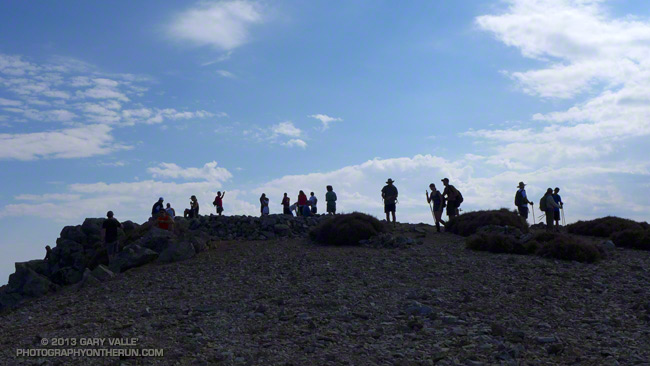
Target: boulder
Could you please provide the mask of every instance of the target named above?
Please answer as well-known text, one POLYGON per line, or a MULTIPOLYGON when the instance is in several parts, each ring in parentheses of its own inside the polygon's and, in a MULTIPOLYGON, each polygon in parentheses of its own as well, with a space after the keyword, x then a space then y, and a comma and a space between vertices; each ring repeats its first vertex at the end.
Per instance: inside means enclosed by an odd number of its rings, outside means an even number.
POLYGON ((601 243, 601 246, 608 250, 612 250, 616 249, 616 247, 615 243, 611 240, 608 240, 601 243))
POLYGON ((126 233, 128 233, 135 229, 139 227, 139 225, 129 220, 122 222, 123 230, 126 233))
POLYGON ((51 265, 48 261, 44 260, 32 260, 25 262, 16 262, 15 265, 16 271, 20 267, 25 267, 31 269, 37 273, 43 276, 48 277, 51 275, 50 270, 51 265))
POLYGON ((105 266, 100 264, 92 271, 92 275, 100 281, 105 281, 114 277, 115 276, 113 272, 105 266))
POLYGON ((40 275, 31 269, 24 266, 18 266, 15 273, 11 274, 9 277, 9 281, 7 286, 8 292, 13 292, 28 297, 38 297, 57 290, 58 286, 50 281, 49 279, 44 276, 40 275))
MULTIPOLYGON (((81 228, 78 224, 77 226, 65 226, 62 230, 60 234, 60 239, 65 239, 73 241, 78 243, 82 243, 85 241, 86 237, 81 228)), ((58 245, 58 239, 57 242, 58 245)))
POLYGON ((110 264, 109 268, 112 272, 117 273, 123 272, 129 269, 137 267, 153 261, 158 257, 158 253, 154 251, 136 244, 129 244, 120 251, 110 264))
POLYGON ((102 227, 102 225, 105 219, 103 218, 86 218, 81 226, 82 232, 87 236, 95 235, 99 237, 102 227))
POLYGON ((101 283, 100 280, 93 276, 91 271, 87 268, 86 268, 82 276, 82 278, 80 282, 79 282, 77 286, 77 290, 81 289, 85 287, 90 287, 98 285, 101 283))
POLYGON ((153 227, 136 243, 145 248, 150 249, 158 253, 163 252, 171 242, 174 235, 172 231, 166 230, 161 229, 157 227, 153 227))
POLYGON ((55 283, 59 285, 68 285, 76 283, 80 281, 84 272, 79 269, 76 269, 72 267, 63 267, 57 271, 52 273, 51 280, 55 283))
POLYGON ((275 233, 279 236, 289 236, 291 232, 291 230, 289 226, 285 224, 275 224, 273 228, 274 228, 275 233))
POLYGON ((10 308, 14 307, 20 303, 23 298, 19 293, 11 292, 0 290, 0 312, 10 308))
POLYGON ((190 242, 184 241, 178 242, 172 242, 160 255, 158 259, 160 262, 167 263, 180 261, 188 259, 192 257, 196 254, 195 250, 193 246, 190 242))
POLYGON ((208 247, 207 244, 207 240, 206 238, 194 236, 190 239, 190 243, 191 243, 193 247, 195 252, 198 253, 205 251, 208 247))

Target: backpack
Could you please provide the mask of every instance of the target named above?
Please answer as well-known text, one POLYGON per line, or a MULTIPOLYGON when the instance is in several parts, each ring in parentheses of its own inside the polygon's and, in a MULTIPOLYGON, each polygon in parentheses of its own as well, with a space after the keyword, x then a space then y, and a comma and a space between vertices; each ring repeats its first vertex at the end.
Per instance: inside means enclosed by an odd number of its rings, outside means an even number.
POLYGON ((545 195, 541 198, 539 207, 541 211, 545 212, 547 209, 547 204, 546 200, 547 196, 545 195))
POLYGON ((456 206, 459 207, 460 205, 464 200, 464 199, 460 191, 456 189, 456 191, 458 194, 458 196, 456 200, 456 206))
POLYGON ((521 192, 521 191, 517 191, 515 196, 515 200, 514 202, 516 207, 523 206, 524 204, 523 200, 523 196, 521 192))

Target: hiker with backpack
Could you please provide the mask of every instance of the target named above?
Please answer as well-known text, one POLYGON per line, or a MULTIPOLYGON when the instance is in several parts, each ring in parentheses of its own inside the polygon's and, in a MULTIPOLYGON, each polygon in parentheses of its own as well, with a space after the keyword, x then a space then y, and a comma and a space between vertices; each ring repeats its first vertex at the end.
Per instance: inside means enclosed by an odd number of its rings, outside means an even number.
POLYGON ((559 206, 558 208, 554 208, 554 215, 555 227, 557 231, 559 231, 561 216, 561 212, 559 211, 563 208, 563 204, 561 196, 559 194, 560 189, 557 186, 554 190, 553 194, 553 198, 556 204, 560 205, 559 206))
POLYGON ((435 184, 431 183, 428 187, 432 190, 430 195, 427 190, 425 192, 427 196, 427 200, 430 205, 433 201, 433 206, 431 209, 434 216, 435 223, 437 231, 440 232, 440 224, 441 222, 444 226, 446 223, 442 218, 443 209, 445 205, 444 199, 442 195, 436 188, 435 184))
POLYGON ((386 182, 387 185, 383 187, 381 191, 382 197, 384 201, 384 209, 386 216, 386 221, 390 222, 389 214, 392 212, 393 224, 396 224, 396 205, 398 196, 398 192, 397 188, 393 185, 394 181, 390 178, 386 182))
POLYGON ((288 196, 289 195, 285 192, 282 200, 281 203, 283 207, 283 214, 293 216, 291 208, 290 199, 288 196))
POLYGON ((518 189, 515 196, 515 205, 517 208, 520 216, 527 220, 528 218, 528 204, 533 205, 534 203, 528 200, 527 195, 525 189, 526 184, 523 182, 519 182, 518 189))
POLYGON ((453 186, 449 184, 449 178, 444 178, 440 181, 442 181, 445 187, 445 188, 442 194, 443 198, 446 200, 447 210, 447 214, 450 219, 456 216, 458 217, 460 204, 464 201, 464 199, 460 191, 453 186))
POLYGON ((223 194, 219 191, 218 191, 214 201, 213 200, 213 204, 216 208, 216 211, 219 216, 221 216, 223 211, 223 198, 225 197, 225 193, 226 193, 224 190, 223 194))
POLYGON ((561 208, 555 201, 553 197, 553 188, 548 188, 545 194, 540 201, 540 210, 545 212, 546 218, 546 230, 549 231, 553 230, 554 224, 554 214, 555 208, 561 208))

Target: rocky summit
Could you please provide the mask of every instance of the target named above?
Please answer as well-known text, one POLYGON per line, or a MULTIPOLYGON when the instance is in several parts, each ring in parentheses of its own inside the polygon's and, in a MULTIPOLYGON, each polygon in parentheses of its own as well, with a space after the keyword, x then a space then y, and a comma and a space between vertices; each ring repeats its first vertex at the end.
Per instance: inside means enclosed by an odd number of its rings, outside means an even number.
MULTIPOLYGON (((15 365, 537 365, 650 365, 650 301, 647 296, 650 285, 650 252, 611 247, 606 258, 593 264, 554 260, 533 256, 502 254, 466 250, 464 237, 438 232, 431 225, 399 225, 357 246, 320 246, 309 241, 305 234, 323 218, 262 217, 204 217, 194 220, 178 219, 178 227, 172 234, 146 224, 125 226, 124 247, 115 264, 105 267, 96 237, 100 220, 88 219, 84 225, 63 229, 52 263, 37 261, 16 264, 16 271, 2 296, 15 302, 0 317, 0 364, 15 365), (43 345, 43 340, 91 338, 137 340, 134 345, 120 345, 121 349, 163 349, 163 357, 16 357, 16 349, 57 348, 43 345)), ((494 232, 511 229, 491 227, 481 231, 494 232)), ((598 243, 603 239, 584 238, 598 243)))

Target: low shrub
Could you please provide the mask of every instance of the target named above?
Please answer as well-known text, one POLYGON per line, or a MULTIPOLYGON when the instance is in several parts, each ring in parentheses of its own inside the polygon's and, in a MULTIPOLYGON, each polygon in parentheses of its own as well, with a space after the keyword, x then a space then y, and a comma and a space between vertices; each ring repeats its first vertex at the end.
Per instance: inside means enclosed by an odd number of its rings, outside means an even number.
POLYGON ((650 231, 646 230, 626 230, 612 234, 611 239, 613 243, 617 246, 635 249, 646 250, 650 250, 650 231))
POLYGON ((475 234, 478 228, 484 226, 491 225, 515 227, 525 233, 528 232, 528 223, 514 211, 503 208, 499 210, 487 210, 465 213, 449 220, 445 227, 446 231, 463 236, 469 236, 475 234))
POLYGON ((642 223, 636 222, 632 220, 611 216, 600 218, 594 220, 582 221, 578 221, 567 226, 567 231, 573 234, 602 237, 609 237, 614 233, 629 230, 643 230, 647 228, 648 224, 644 222, 642 223))
POLYGON ((542 257, 564 260, 584 262, 591 263, 605 257, 604 249, 592 244, 584 242, 576 238, 566 235, 551 233, 537 233, 533 239, 525 243, 520 243, 515 237, 501 234, 480 234, 470 237, 466 242, 466 247, 473 250, 484 251, 495 253, 502 253, 526 255, 538 255, 542 257))
POLYGON ((328 245, 337 245, 341 246, 348 245, 359 245, 359 241, 368 239, 386 230, 385 224, 374 217, 363 213, 354 212, 350 214, 337 215, 320 223, 311 230, 309 234, 311 239, 318 243, 328 245))
POLYGON ((538 244, 535 242, 521 243, 516 239, 513 236, 501 234, 477 234, 467 239, 466 247, 473 250, 482 251, 486 251, 494 253, 524 254, 532 254, 537 250, 538 244))
POLYGON ((536 254, 542 257, 563 260, 591 263, 595 262, 601 259, 605 256, 604 250, 596 246, 596 245, 584 242, 576 238, 564 235, 557 235, 555 239, 549 241, 541 244, 536 254))

